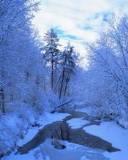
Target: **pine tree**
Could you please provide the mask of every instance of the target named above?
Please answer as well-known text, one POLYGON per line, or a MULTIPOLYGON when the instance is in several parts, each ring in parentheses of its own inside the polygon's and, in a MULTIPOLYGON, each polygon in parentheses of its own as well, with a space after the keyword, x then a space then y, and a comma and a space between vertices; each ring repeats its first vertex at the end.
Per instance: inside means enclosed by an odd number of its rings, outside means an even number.
POLYGON ((59 97, 61 100, 61 97, 66 95, 68 87, 71 77, 74 73, 76 64, 77 57, 74 51, 74 47, 69 44, 71 43, 68 43, 68 44, 65 48, 61 57, 62 61, 62 71, 59 79, 58 86, 59 97))
POLYGON ((51 88, 53 91, 56 83, 56 74, 58 62, 59 52, 60 54, 59 48, 58 50, 59 42, 58 44, 59 40, 58 37, 54 30, 55 29, 50 29, 46 34, 44 38, 45 43, 46 43, 43 50, 44 59, 45 59, 47 67, 48 66, 50 66, 51 70, 51 88))

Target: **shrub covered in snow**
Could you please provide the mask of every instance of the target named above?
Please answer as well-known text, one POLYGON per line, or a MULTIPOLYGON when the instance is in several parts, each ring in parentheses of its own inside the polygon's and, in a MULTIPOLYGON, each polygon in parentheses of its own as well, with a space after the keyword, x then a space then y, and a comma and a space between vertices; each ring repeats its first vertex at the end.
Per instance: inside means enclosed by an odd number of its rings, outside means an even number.
POLYGON ((0 154, 5 153, 14 149, 17 145, 18 140, 19 140, 24 137, 24 136, 29 128, 29 126, 35 122, 36 118, 36 116, 33 109, 29 106, 25 104, 16 103, 14 104, 8 104, 8 107, 9 109, 7 114, 3 115, 0 116, 0 154))

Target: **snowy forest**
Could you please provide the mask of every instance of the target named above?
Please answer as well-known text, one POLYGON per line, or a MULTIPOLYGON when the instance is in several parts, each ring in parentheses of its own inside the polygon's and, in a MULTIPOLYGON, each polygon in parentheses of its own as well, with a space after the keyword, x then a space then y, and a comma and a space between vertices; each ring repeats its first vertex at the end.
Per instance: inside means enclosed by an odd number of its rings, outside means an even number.
MULTIPOLYGON (((32 24, 32 20, 39 9, 40 3, 35 0, 0 0, 0 159, 3 160, 127 160, 128 158, 128 79, 128 15, 123 15, 119 18, 115 16, 109 22, 109 26, 107 30, 102 29, 96 42, 88 43, 84 43, 88 54, 86 57, 88 63, 86 67, 81 66, 81 55, 71 41, 67 41, 67 45, 61 44, 61 38, 55 28, 49 28, 41 39, 32 24)), ((44 24, 46 22, 41 19, 44 24)))

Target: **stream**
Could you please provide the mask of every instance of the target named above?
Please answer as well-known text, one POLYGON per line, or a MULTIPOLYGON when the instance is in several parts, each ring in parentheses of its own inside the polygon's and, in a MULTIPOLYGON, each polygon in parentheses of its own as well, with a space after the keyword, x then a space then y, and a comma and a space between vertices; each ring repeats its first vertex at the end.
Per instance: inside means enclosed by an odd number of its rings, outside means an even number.
MULTIPOLYGON (((9 156, 9 159, 4 159, 4 158, 1 160, 19 160, 18 157, 22 157, 20 160, 24 157, 25 157, 29 154, 36 154, 37 157, 42 157, 42 159, 46 160, 98 160, 110 160, 102 154, 105 152, 115 152, 121 150, 115 147, 117 146, 112 146, 112 144, 104 140, 99 137, 92 135, 86 132, 86 131, 82 129, 87 125, 87 126, 95 124, 95 125, 99 125, 99 122, 97 122, 86 114, 81 112, 77 112, 73 111, 75 112, 68 112, 70 115, 65 118, 61 121, 57 121, 52 123, 45 126, 41 129, 39 131, 32 139, 25 144, 19 147, 17 151, 17 154, 14 153, 9 156), (89 120, 89 123, 79 128, 75 129, 73 129, 70 125, 69 127, 68 121, 73 119, 74 118, 83 118, 89 120), (45 155, 49 156, 45 159, 45 155)), ((27 157, 26 159, 22 159, 24 160, 28 160, 27 157)))

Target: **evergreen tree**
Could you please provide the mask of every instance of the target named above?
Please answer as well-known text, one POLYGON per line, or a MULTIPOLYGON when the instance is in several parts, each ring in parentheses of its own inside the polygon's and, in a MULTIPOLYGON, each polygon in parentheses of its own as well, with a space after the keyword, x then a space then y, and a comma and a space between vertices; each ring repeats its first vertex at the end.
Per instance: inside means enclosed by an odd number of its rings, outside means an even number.
POLYGON ((62 61, 62 69, 60 77, 58 82, 58 86, 59 98, 61 98, 61 97, 66 95, 68 87, 71 77, 73 74, 75 70, 76 63, 77 57, 74 51, 74 47, 70 45, 70 44, 69 42, 67 46, 66 46, 64 51, 63 52, 61 57, 62 61))
POLYGON ((50 66, 51 70, 51 89, 53 89, 53 91, 56 83, 56 76, 57 76, 56 74, 58 62, 59 58, 58 60, 59 54, 60 52, 58 48, 59 44, 58 42, 59 42, 58 36, 57 35, 54 30, 55 29, 50 29, 45 35, 44 39, 45 45, 43 51, 43 55, 46 62, 46 65, 49 66, 50 66))

